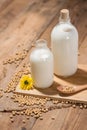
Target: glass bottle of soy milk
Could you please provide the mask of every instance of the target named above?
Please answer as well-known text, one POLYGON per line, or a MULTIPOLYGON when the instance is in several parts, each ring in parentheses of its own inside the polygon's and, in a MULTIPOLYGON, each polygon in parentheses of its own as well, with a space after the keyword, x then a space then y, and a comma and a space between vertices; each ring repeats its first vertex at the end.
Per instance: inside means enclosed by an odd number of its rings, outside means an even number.
POLYGON ((35 87, 40 88, 47 88, 51 86, 53 82, 53 55, 50 50, 47 46, 47 42, 45 40, 41 39, 36 41, 36 45, 35 49, 31 52, 30 57, 31 72, 32 78, 33 78, 35 87))
POLYGON ((62 9, 60 12, 59 24, 54 27, 51 34, 51 45, 54 58, 54 71, 56 75, 63 76, 65 77, 73 75, 76 71, 77 69, 78 53, 78 33, 75 27, 70 23, 69 12, 67 9, 62 9))

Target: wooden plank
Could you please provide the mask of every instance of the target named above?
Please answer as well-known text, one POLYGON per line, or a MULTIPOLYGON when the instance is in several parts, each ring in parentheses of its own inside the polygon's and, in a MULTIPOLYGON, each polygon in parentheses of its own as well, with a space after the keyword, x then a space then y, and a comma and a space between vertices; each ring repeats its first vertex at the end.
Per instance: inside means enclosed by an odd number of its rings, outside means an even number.
MULTIPOLYGON (((86 37, 84 37, 82 45, 80 46, 79 53, 79 63, 86 64, 87 64, 87 57, 86 59, 87 53, 87 35, 84 36, 86 37)), ((87 34, 86 28, 85 31, 87 34)))
POLYGON ((78 108, 74 109, 75 108, 64 108, 66 109, 62 109, 54 110, 44 114, 43 116, 43 120, 39 120, 39 119, 36 121, 34 126, 32 130, 41 130, 39 129, 44 130, 49 130, 47 129, 54 130, 74 130, 72 129, 77 130, 83 130, 81 129, 86 130, 87 128, 86 122, 87 118, 87 114, 84 114, 87 112, 86 108, 84 111, 78 108), (52 116, 54 119, 55 120, 52 120, 52 116))
POLYGON ((58 89, 56 89, 58 85, 59 85, 63 86, 62 85, 79 87, 79 85, 83 85, 81 86, 87 85, 87 65, 79 65, 79 66, 78 70, 76 74, 68 78, 62 78, 55 76, 54 79, 55 82, 54 83, 51 87, 48 88, 43 90, 44 89, 36 89, 28 90, 24 91, 26 90, 21 90, 19 84, 16 89, 16 93, 19 93, 24 94, 37 96, 44 97, 49 97, 63 100, 74 101, 78 103, 87 103, 87 90, 77 93, 73 95, 67 95, 69 96, 64 95, 66 96, 60 94, 57 90, 58 89))
POLYGON ((71 9, 71 19, 73 24, 77 27, 79 34, 79 46, 82 44, 83 40, 86 35, 86 31, 83 30, 86 30, 87 23, 86 19, 87 13, 87 1, 85 0, 81 1, 78 1, 80 2, 76 4, 74 8, 74 5, 71 9))
POLYGON ((36 2, 34 0, 31 2, 30 2, 27 0, 23 1, 19 0, 20 1, 16 0, 11 1, 13 0, 9 1, 11 0, 7 1, 6 1, 3 5, 0 12, 0 33, 4 31, 5 31, 6 28, 8 28, 9 24, 12 23, 13 20, 24 10, 33 3, 36 2))
POLYGON ((69 109, 67 108, 65 109, 61 109, 50 111, 47 113, 43 114, 43 120, 38 119, 35 123, 35 125, 33 126, 32 130, 41 130, 39 129, 44 130, 60 130, 64 121, 65 121, 65 118, 69 109), (51 119, 54 118, 54 120, 51 119))
POLYGON ((6 8, 8 8, 6 7, 12 3, 10 2, 14 2, 11 0, 1 0, 0 3, 0 14, 1 12, 2 11, 6 8))
POLYGON ((36 120, 34 117, 29 117, 31 118, 27 120, 25 116, 21 115, 20 116, 18 115, 14 116, 13 119, 14 122, 12 124, 10 116, 11 115, 10 111, 8 114, 8 112, 2 113, 0 111, 0 126, 2 130, 31 130, 36 120), (25 122, 26 123, 23 123, 23 119, 25 122))

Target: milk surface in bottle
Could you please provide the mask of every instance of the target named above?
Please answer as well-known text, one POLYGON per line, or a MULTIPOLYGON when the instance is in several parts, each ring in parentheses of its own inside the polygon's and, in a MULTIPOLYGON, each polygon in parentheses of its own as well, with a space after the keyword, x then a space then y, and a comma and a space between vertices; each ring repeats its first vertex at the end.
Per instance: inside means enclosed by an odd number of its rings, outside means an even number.
POLYGON ((45 40, 41 39, 37 41, 36 40, 36 45, 35 49, 31 52, 30 57, 31 72, 32 78, 33 78, 35 87, 40 88, 47 88, 51 86, 53 82, 53 55, 49 48, 48 48, 45 40))
POLYGON ((54 71, 56 75, 63 76, 65 77, 73 75, 76 71, 77 70, 78 56, 78 33, 75 27, 70 23, 69 12, 67 9, 64 9, 60 11, 60 13, 59 24, 54 27, 51 34, 51 45, 54 58, 54 71))

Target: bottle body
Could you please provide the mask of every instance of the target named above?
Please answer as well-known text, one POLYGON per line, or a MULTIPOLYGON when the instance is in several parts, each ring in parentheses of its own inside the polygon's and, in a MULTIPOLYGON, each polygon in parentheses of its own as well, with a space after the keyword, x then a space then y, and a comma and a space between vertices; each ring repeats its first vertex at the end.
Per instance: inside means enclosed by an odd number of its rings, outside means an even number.
POLYGON ((67 77, 72 75, 76 72, 77 68, 78 56, 78 33, 75 27, 69 22, 60 22, 58 25, 53 28, 51 35, 51 42, 52 50, 54 58, 54 73, 57 75, 67 77))
POLYGON ((36 47, 32 52, 30 56, 31 72, 32 78, 34 79, 34 83, 35 87, 40 88, 47 88, 51 86, 53 82, 53 56, 51 52, 47 46, 39 46, 41 47, 36 47))

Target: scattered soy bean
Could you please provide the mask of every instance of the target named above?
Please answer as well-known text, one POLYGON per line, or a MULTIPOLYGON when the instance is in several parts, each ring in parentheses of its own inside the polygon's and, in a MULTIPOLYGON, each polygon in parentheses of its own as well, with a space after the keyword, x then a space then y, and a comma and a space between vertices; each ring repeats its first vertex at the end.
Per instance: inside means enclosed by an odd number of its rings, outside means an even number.
POLYGON ((26 121, 24 120, 21 122, 26 123, 26 121))
POLYGON ((10 119, 13 124, 14 120, 14 119, 12 118, 10 119))
POLYGON ((40 120, 44 120, 43 119, 42 115, 41 117, 39 117, 40 120))
POLYGON ((76 108, 76 105, 74 104, 71 106, 74 108, 76 108))
POLYGON ((80 105, 80 109, 83 109, 83 107, 84 106, 80 105))

